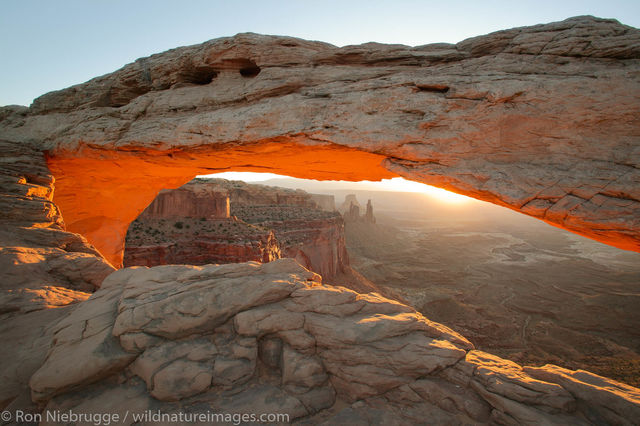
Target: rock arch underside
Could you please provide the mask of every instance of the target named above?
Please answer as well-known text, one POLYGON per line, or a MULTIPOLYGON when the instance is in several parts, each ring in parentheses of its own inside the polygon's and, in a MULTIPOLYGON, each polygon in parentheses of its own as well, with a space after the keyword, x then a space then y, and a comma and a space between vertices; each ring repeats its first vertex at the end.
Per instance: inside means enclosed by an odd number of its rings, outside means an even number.
MULTIPOLYGON (((242 34, 152 55, 85 83, 41 96, 29 107, 0 108, 2 157, 3 253, 2 313, 9 316, 2 333, 21 329, 12 322, 27 314, 38 327, 20 335, 43 353, 31 356, 0 393, 2 405, 73 408, 79 392, 85 392, 87 406, 106 395, 141 408, 163 401, 170 411, 195 404, 202 392, 241 408, 242 402, 223 391, 252 383, 254 406, 269 408, 274 395, 297 418, 321 414, 338 399, 355 404, 337 414, 348 421, 385 402, 388 416, 406 406, 455 422, 533 423, 574 421, 631 424, 640 417, 640 390, 584 372, 573 372, 557 367, 524 367, 475 350, 465 338, 399 303, 319 284, 319 277, 286 260, 265 264, 112 270, 121 265, 126 228, 163 188, 176 188, 198 175, 230 170, 268 172, 313 179, 372 180, 400 176, 498 204, 619 248, 640 252, 640 31, 611 20, 580 16, 556 23, 506 30, 452 44, 443 43, 412 47, 372 43, 343 47, 288 37, 242 34), (263 378, 255 385, 257 366, 271 363, 281 375, 277 386, 263 378), (15 396, 30 378, 31 397, 15 396), (74 353, 83 355, 81 364, 65 363, 74 353), (242 300, 230 289, 241 285, 242 300), (86 299, 75 310, 66 305, 86 299)), ((21 354, 8 354, 7 366, 15 365, 21 354)))

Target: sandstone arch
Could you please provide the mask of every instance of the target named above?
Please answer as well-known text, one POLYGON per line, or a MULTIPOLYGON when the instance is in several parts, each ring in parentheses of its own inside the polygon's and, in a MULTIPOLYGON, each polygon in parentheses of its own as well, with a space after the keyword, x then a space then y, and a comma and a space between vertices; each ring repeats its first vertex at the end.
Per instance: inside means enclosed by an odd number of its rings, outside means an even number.
POLYGON ((84 234, 115 266, 120 264, 126 227, 162 188, 177 187, 198 174, 229 170, 267 171, 305 178, 376 179, 401 176, 502 205, 620 248, 640 251, 640 31, 611 20, 580 16, 556 23, 506 30, 454 44, 436 44, 414 47, 371 43, 340 48, 323 43, 284 37, 241 34, 142 58, 113 73, 38 98, 30 108, 4 107, 0 128, 4 138, 46 149, 49 168, 56 179, 54 201, 61 208, 68 230, 84 234))

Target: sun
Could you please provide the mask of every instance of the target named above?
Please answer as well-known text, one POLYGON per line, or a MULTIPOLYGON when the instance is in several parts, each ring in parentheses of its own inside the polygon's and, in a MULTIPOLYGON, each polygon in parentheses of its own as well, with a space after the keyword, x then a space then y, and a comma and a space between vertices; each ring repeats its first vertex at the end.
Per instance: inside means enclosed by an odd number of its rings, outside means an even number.
POLYGON ((371 182, 382 189, 400 192, 408 192, 423 193, 442 202, 456 204, 466 203, 474 200, 472 198, 439 188, 421 183, 404 179, 400 177, 389 179, 384 179, 380 182, 371 182))

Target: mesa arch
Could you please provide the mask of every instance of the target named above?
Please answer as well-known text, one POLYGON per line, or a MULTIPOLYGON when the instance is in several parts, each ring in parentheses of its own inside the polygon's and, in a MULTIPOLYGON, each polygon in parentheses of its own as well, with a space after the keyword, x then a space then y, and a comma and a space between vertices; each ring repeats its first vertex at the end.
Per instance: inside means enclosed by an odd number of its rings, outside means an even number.
POLYGON ((555 23, 507 30, 466 40, 455 45, 441 43, 415 47, 371 43, 340 48, 328 44, 285 37, 243 34, 176 49, 138 60, 115 72, 36 99, 30 108, 10 107, 2 109, 0 129, 4 138, 37 146, 46 151, 49 168, 56 179, 54 202, 61 208, 68 230, 84 234, 114 265, 120 265, 126 227, 162 188, 178 187, 196 175, 228 170, 267 171, 303 178, 361 180, 401 176, 505 206, 569 230, 624 249, 640 251, 640 31, 608 19, 578 17, 555 23))

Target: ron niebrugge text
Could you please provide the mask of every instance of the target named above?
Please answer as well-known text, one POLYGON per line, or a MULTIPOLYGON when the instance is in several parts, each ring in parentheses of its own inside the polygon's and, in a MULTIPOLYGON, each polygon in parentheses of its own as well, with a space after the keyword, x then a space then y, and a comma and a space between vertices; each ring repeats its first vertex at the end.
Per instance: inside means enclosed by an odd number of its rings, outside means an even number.
POLYGON ((2 411, 2 420, 20 423, 39 423, 43 421, 53 423, 86 423, 98 426, 108 426, 114 424, 127 424, 143 422, 186 423, 202 422, 207 423, 230 423, 236 425, 243 423, 270 423, 289 422, 289 415, 281 413, 264 413, 260 414, 250 413, 234 413, 200 412, 196 413, 182 412, 165 413, 158 410, 150 410, 136 413, 127 411, 123 413, 81 413, 72 411, 46 410, 41 413, 33 413, 18 410, 14 412, 2 411))

